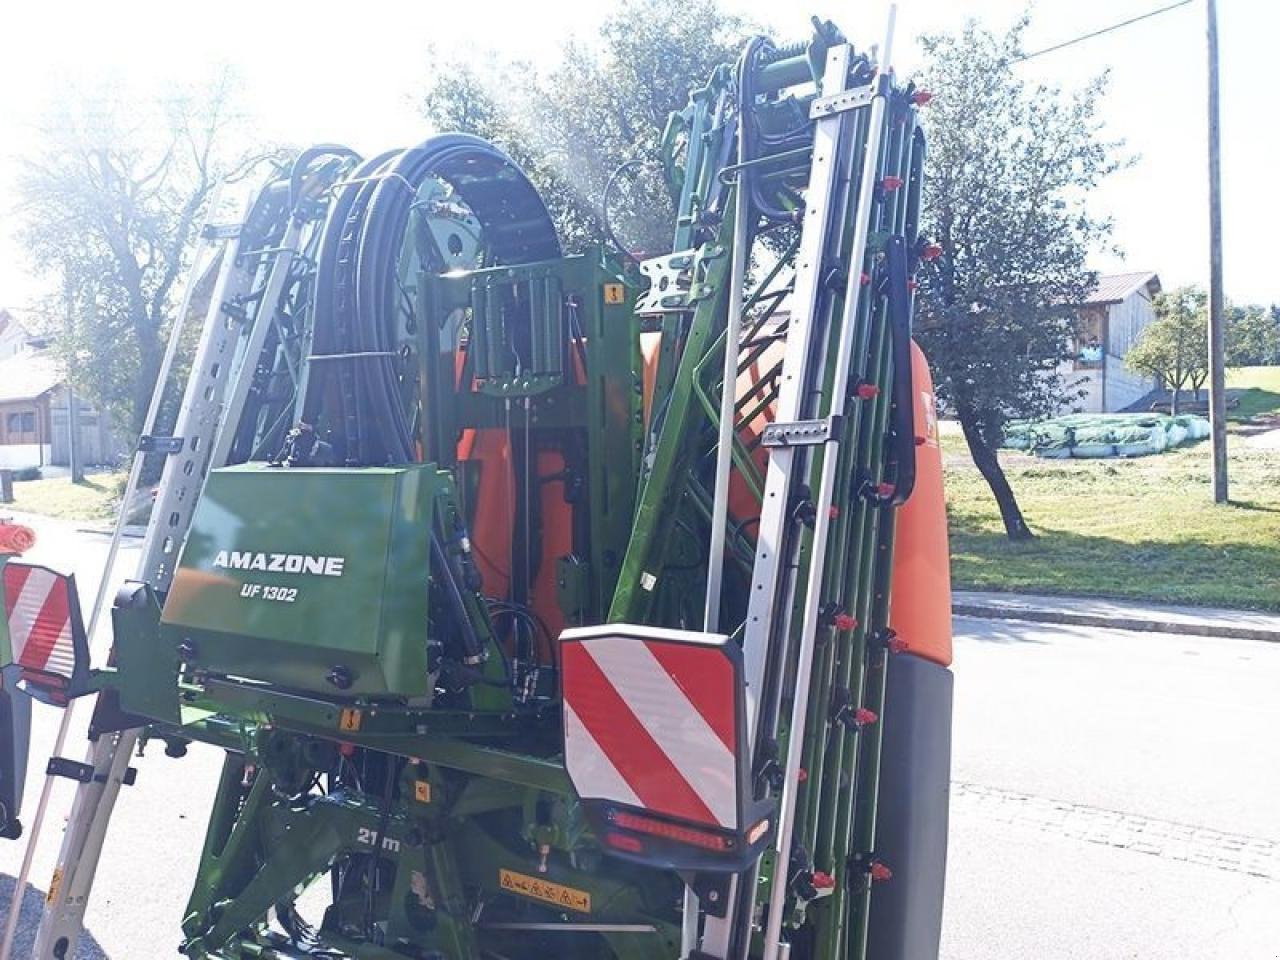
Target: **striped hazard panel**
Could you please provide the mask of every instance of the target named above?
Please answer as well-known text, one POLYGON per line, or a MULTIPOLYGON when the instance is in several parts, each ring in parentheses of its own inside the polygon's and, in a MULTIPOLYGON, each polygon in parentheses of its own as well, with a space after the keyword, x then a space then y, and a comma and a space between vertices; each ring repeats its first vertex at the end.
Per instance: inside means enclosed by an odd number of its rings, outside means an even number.
POLYGON ((68 691, 86 656, 84 634, 72 576, 59 574, 44 567, 16 562, 4 564, 2 577, 5 613, 13 662, 21 667, 23 678, 30 686, 50 693, 68 691))
POLYGON ((605 801, 719 829, 740 829, 739 710, 740 673, 735 649, 721 636, 625 625, 569 630, 562 634, 563 703, 566 769, 581 799, 605 801))

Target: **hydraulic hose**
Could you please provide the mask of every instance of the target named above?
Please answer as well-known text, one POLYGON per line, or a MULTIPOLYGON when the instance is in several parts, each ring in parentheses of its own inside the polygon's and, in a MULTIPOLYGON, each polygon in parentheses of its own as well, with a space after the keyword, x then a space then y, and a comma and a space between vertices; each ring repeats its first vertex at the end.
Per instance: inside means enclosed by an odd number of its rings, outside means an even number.
MULTIPOLYGON (((486 264, 513 264, 558 257, 561 249, 546 207, 528 179, 504 153, 482 139, 464 134, 435 136, 416 147, 379 156, 361 165, 342 189, 326 223, 317 273, 316 339, 331 353, 350 355, 333 362, 340 366, 339 410, 329 412, 333 423, 341 422, 344 457, 348 464, 405 463, 414 459, 412 434, 396 371, 394 320, 399 313, 398 268, 413 205, 422 184, 433 178, 448 183, 481 224, 486 264)), ((322 401, 310 396, 306 407, 313 419, 322 401)))
MULTIPOLYGON (((482 139, 464 134, 445 134, 411 148, 382 154, 360 164, 339 188, 325 223, 317 265, 314 325, 315 355, 321 357, 321 376, 312 378, 304 409, 309 423, 325 413, 344 463, 354 466, 410 463, 417 459, 412 428, 397 368, 401 303, 399 272, 413 207, 422 186, 432 180, 446 182, 481 224, 484 265, 516 264, 559 257, 560 245, 546 206, 523 172, 504 153, 482 139)), ((464 661, 472 665, 484 657, 484 644, 468 614, 464 598, 467 572, 451 558, 438 530, 431 531, 432 567, 459 635, 464 661)))

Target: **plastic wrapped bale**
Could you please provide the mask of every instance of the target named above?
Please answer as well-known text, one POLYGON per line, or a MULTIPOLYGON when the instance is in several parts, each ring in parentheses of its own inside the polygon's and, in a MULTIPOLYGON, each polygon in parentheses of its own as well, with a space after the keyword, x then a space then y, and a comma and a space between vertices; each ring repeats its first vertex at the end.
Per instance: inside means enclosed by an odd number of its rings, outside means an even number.
POLYGON ((1034 446, 1034 430, 1033 425, 1025 421, 1014 421, 1005 426, 1002 448, 1024 451, 1029 450, 1034 446))
POLYGON ((1055 455, 1061 459, 1069 456, 1069 449, 1074 442, 1075 438, 1074 430, 1057 421, 1043 421, 1035 425, 1033 435, 1032 450, 1038 456, 1054 458, 1054 451, 1064 451, 1055 455))
POLYGON ((1165 450, 1166 440, 1166 432, 1162 424, 1157 423, 1146 427, 1137 426, 1125 431, 1126 437, 1115 444, 1116 456, 1124 458, 1143 456, 1161 453, 1165 450))
POLYGON ((1194 441, 1204 439, 1210 435, 1210 423, 1206 418, 1195 415, 1180 415, 1173 419, 1186 430, 1186 441, 1194 441))
POLYGON ((1116 456, 1116 445, 1108 443, 1081 443, 1070 447, 1070 456, 1074 458, 1108 458, 1116 456))
POLYGON ((1186 441, 1188 434, 1187 428, 1178 423, 1175 419, 1171 418, 1166 425, 1166 449, 1176 448, 1186 441))

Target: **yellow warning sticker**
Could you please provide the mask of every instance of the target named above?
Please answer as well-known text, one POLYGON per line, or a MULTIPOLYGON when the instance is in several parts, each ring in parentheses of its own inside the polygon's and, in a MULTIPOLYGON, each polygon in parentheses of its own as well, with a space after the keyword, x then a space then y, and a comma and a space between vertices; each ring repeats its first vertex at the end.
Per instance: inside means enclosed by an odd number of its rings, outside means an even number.
POLYGON ((415 800, 422 803, 431 803, 431 787, 429 782, 424 780, 416 780, 414 786, 415 800))
POLYGON ((357 731, 361 728, 362 714, 359 709, 351 708, 345 708, 341 711, 339 723, 339 728, 344 731, 357 731))
POLYGON ((608 283, 604 285, 604 302, 607 304, 620 304, 625 302, 625 292, 624 285, 620 283, 608 283))
POLYGON ((500 868, 499 875, 500 886, 505 891, 538 900, 556 906, 582 913, 591 913, 591 900, 588 892, 508 870, 500 868))

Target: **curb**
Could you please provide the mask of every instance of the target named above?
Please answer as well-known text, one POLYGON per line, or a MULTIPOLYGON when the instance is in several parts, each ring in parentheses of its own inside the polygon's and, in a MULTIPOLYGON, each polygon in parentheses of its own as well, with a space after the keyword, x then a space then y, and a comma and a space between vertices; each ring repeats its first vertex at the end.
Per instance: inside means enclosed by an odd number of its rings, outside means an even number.
POLYGON ((1004 619, 1098 627, 1110 629, 1251 640, 1265 642, 1280 643, 1280 630, 1200 621, 1178 620, 1161 620, 1148 617, 1092 614, 1067 611, 961 601, 952 604, 952 615, 989 619, 1004 619))

